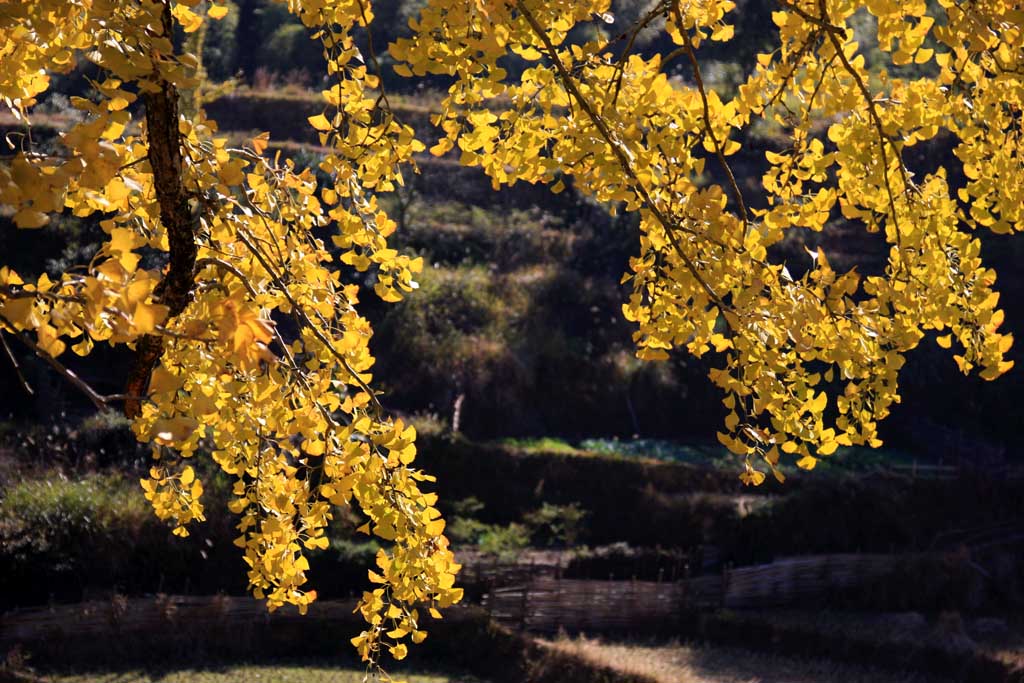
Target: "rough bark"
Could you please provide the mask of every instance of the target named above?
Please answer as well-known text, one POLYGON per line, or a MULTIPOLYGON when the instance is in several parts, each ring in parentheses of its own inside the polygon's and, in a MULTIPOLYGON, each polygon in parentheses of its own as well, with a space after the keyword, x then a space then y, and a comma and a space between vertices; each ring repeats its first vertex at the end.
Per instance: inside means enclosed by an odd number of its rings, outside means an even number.
MULTIPOLYGON (((184 185, 179 126, 179 95, 176 86, 160 78, 156 83, 160 90, 144 95, 149 161, 153 174, 155 191, 160 208, 160 220, 168 235, 169 251, 169 264, 163 278, 154 291, 154 298, 169 308, 168 321, 180 314, 191 300, 195 274, 197 249, 189 200, 190 196, 184 185)), ((158 363, 163 352, 163 338, 158 335, 146 335, 137 342, 134 359, 124 393, 130 397, 143 397, 147 392, 151 373, 158 363)), ((141 399, 131 398, 124 403, 124 414, 131 419, 141 412, 141 399)), ((165 5, 163 16, 164 35, 173 35, 173 21, 169 5, 165 5)))

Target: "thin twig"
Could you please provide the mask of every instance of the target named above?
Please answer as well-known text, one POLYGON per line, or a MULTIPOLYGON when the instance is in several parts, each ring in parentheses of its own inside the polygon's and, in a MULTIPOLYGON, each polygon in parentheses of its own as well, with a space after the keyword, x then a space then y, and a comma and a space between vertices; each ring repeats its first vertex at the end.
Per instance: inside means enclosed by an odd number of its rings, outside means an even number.
POLYGON ((656 7, 649 12, 642 20, 637 22, 633 27, 622 34, 616 41, 622 39, 628 34, 628 40, 619 57, 615 66, 616 74, 614 78, 614 93, 611 99, 611 105, 614 107, 616 105, 620 92, 625 69, 625 64, 632 51, 634 44, 640 32, 657 16, 664 14, 665 10, 663 4, 659 3, 656 7))
MULTIPOLYGON (((883 181, 887 196, 897 242, 902 256, 902 240, 895 200, 889 177, 889 168, 886 144, 889 138, 884 131, 884 126, 876 109, 869 89, 864 81, 848 59, 834 31, 825 31, 833 46, 837 56, 843 65, 845 70, 850 74, 864 98, 867 110, 877 132, 883 173, 883 181)), ((819 4, 823 17, 821 21, 823 25, 832 26, 827 20, 827 8, 823 0, 819 0, 819 4)), ((902 160, 898 160, 902 168, 902 160)))
POLYGON ((831 24, 827 19, 827 12, 823 12, 823 17, 817 17, 809 13, 798 6, 786 0, 776 0, 777 4, 785 9, 793 12, 809 23, 813 24, 820 27, 830 34, 845 35, 845 30, 841 27, 831 24))
MULTIPOLYGON (((126 394, 102 395, 97 392, 87 383, 72 371, 37 344, 29 335, 23 332, 15 332, 14 336, 21 342, 33 351, 86 396, 97 409, 104 410, 109 404, 121 401, 139 401, 146 400, 146 396, 137 396, 126 394)), ((0 320, 11 330, 15 329, 12 323, 0 314, 0 320)))
MULTIPOLYGON (((205 257, 197 260, 197 272, 208 266, 213 266, 222 269, 238 278, 254 300, 258 298, 257 292, 247 277, 233 265, 221 259, 213 257, 205 257)), ((275 324, 272 328, 275 339, 288 361, 293 372, 313 398, 313 389, 309 384, 307 378, 295 360, 290 348, 275 324)), ((313 401, 330 426, 335 426, 336 422, 332 415, 321 403, 314 398, 313 401)))
POLYGON ((27 394, 34 395, 34 391, 22 373, 18 362, 6 340, 6 336, 0 330, 0 342, 3 346, 7 356, 16 374, 21 385, 27 394))
POLYGON ((367 384, 351 366, 348 361, 334 346, 330 339, 316 326, 293 296, 261 251, 255 246, 241 228, 237 233, 240 240, 260 263, 270 276, 289 302, 294 313, 300 318, 303 323, 342 365, 358 385, 371 399, 378 409, 382 409, 379 400, 367 384))
POLYGON ((54 292, 39 290, 30 290, 18 285, 4 285, 0 287, 0 293, 7 299, 39 298, 70 303, 83 304, 87 303, 85 297, 59 294, 54 292))
POLYGON ((691 64, 696 85, 702 101, 705 128, 714 146, 716 156, 728 180, 735 199, 742 223, 745 237, 748 227, 748 217, 746 205, 734 174, 725 158, 723 148, 713 129, 710 113, 709 102, 698 62, 687 34, 683 33, 683 21, 677 0, 673 4, 672 8, 680 27, 681 36, 685 42, 683 48, 691 64))

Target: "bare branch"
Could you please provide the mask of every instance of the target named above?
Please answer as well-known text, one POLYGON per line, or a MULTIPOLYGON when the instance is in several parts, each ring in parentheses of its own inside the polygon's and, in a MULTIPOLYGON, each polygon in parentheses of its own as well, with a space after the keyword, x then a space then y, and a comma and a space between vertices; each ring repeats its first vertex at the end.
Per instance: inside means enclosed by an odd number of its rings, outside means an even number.
POLYGON ((24 376, 18 362, 6 340, 6 336, 0 330, 0 341, 12 366, 13 367, 21 385, 27 394, 34 395, 34 391, 24 376))
MULTIPOLYGON (((27 333, 14 331, 13 335, 22 343, 29 348, 40 358, 46 362, 76 388, 84 394, 97 409, 102 410, 112 403, 123 401, 139 401, 146 400, 146 397, 127 394, 101 395, 86 382, 70 369, 37 344, 27 333)), ((15 330, 13 324, 0 314, 0 321, 6 325, 9 330, 15 330)), ((6 341, 4 341, 5 349, 7 346, 6 341)))

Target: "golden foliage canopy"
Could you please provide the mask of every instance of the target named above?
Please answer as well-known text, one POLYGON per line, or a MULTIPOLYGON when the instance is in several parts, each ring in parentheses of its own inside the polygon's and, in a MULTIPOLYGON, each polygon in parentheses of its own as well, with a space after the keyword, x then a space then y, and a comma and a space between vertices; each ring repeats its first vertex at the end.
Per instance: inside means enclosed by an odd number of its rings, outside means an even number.
MULTIPOLYGON (((573 187, 600 202, 640 214, 639 250, 624 278, 633 289, 623 314, 636 324, 638 356, 656 361, 678 347, 717 359, 711 375, 729 412, 720 441, 745 460, 743 480, 759 484, 786 453, 807 469, 841 445, 878 444, 876 425, 899 399, 898 378, 905 354, 933 330, 962 370, 992 379, 1009 370, 993 271, 982 264, 976 229, 1019 232, 1024 204, 1024 8, 1014 0, 940 1, 937 17, 922 0, 775 0, 778 48, 760 56, 733 99, 705 86, 697 53, 704 42, 732 39, 730 0, 655 0, 636 26, 619 32, 606 0, 429 0, 406 38, 391 46, 396 72, 409 77, 437 74, 451 78, 435 122, 443 131, 431 153, 458 152, 500 186, 521 181, 573 187), (835 271, 819 249, 809 272, 795 278, 767 252, 792 229, 821 230, 837 211, 889 243, 888 267, 877 277, 835 271), (788 148, 767 154, 760 209, 750 209, 730 168, 740 132, 762 118, 786 130, 788 148), (928 65, 938 75, 920 79, 867 68, 850 19, 866 12, 876 19, 878 44, 895 65, 928 65), (950 134, 960 167, 914 175, 903 161, 905 149, 950 134), (629 49, 641 29, 662 31, 677 48, 645 57, 629 49), (688 65, 688 78, 670 78, 665 67, 677 59, 688 65), (527 65, 518 77, 501 67, 510 53, 527 65), (717 167, 722 184, 702 182, 707 164, 717 167), (593 25, 585 41, 567 38, 583 22, 593 25)), ((425 147, 391 110, 375 54, 362 55, 354 38, 373 21, 372 0, 282 0, 322 44, 329 69, 323 113, 308 120, 330 152, 319 166, 331 182, 319 185, 313 172, 265 155, 266 135, 233 148, 202 113, 183 117, 178 98, 196 88, 197 58, 175 47, 174 32, 191 33, 226 14, 223 4, 194 0, 0 0, 0 97, 14 115, 28 122, 51 77, 87 60, 99 68, 94 98, 73 100, 85 119, 62 134, 59 155, 23 146, 0 164, 0 200, 20 229, 40 228, 57 212, 96 219, 108 238, 91 262, 52 278, 27 280, 6 266, 0 270, 0 329, 23 340, 101 405, 122 401, 140 439, 153 443, 154 466, 143 486, 157 513, 185 536, 189 522, 203 519, 202 485, 188 461, 202 447, 235 481, 233 502, 253 593, 271 606, 308 604, 305 550, 327 546, 324 528, 336 506, 357 505, 369 520, 363 530, 389 541, 359 607, 369 626, 353 643, 370 660, 386 647, 398 658, 424 637, 418 603, 434 614, 462 597, 435 496, 418 488, 429 476, 414 468, 415 430, 385 415, 371 386, 370 325, 357 313, 357 287, 342 285, 342 269, 375 270, 377 296, 395 302, 412 290, 422 263, 387 246, 394 227, 376 197, 396 188, 425 147), (99 342, 134 348, 135 359, 124 395, 102 397, 75 377, 59 359, 68 352, 85 355, 99 342)))

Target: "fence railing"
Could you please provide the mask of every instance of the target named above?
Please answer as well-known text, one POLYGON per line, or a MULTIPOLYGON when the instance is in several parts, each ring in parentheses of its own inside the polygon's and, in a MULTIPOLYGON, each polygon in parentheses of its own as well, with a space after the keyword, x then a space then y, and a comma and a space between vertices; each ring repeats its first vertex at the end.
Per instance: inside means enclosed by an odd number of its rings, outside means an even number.
POLYGON ((748 608, 788 605, 826 595, 833 591, 847 589, 887 576, 908 560, 909 555, 838 554, 780 559, 768 564, 724 570, 720 575, 703 576, 676 582, 583 580, 544 576, 514 585, 493 588, 483 599, 484 606, 500 623, 536 632, 553 633, 561 629, 594 632, 624 630, 642 631, 649 627, 669 624, 685 611, 712 607, 748 608))
MULTIPOLYGON (((822 598, 834 592, 855 588, 894 574, 908 562, 945 557, 935 552, 920 555, 838 554, 784 558, 768 564, 728 569, 716 574, 669 582, 663 581, 563 579, 558 573, 545 574, 513 573, 484 576, 489 579, 509 578, 514 583, 489 585, 481 603, 494 619, 507 626, 540 633, 553 633, 560 630, 597 632, 666 630, 676 624, 680 616, 694 610, 723 607, 743 609, 790 605, 822 598)), ((190 624, 273 623, 295 618, 294 610, 282 609, 269 616, 263 603, 250 598, 165 596, 140 599, 121 598, 70 606, 16 610, 0 616, 0 643, 11 643, 46 635, 72 632, 100 636, 116 632, 135 632, 169 627, 188 628, 190 624)), ((310 618, 343 621, 352 619, 353 601, 318 601, 310 608, 310 618)))
MULTIPOLYGON (((122 596, 70 605, 19 609, 0 615, 0 645, 73 635, 78 638, 108 638, 120 633, 136 634, 224 625, 284 623, 296 619, 305 619, 292 607, 284 607, 270 614, 263 602, 250 597, 161 595, 147 598, 126 598, 122 596)), ((352 621, 355 600, 316 601, 309 609, 310 618, 328 621, 352 621)))

